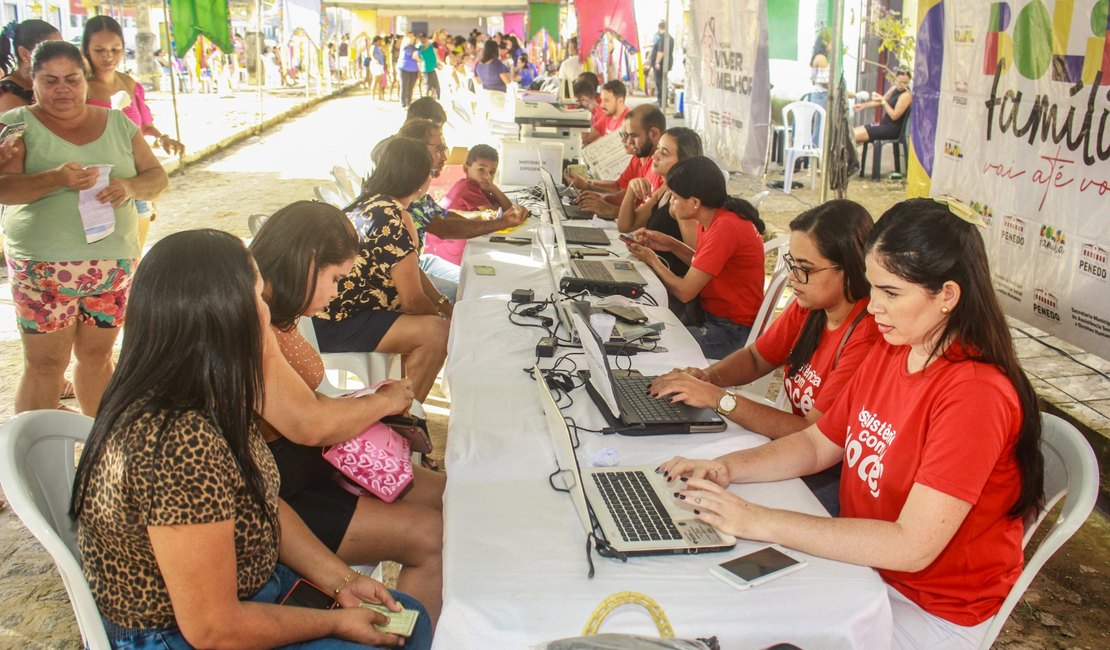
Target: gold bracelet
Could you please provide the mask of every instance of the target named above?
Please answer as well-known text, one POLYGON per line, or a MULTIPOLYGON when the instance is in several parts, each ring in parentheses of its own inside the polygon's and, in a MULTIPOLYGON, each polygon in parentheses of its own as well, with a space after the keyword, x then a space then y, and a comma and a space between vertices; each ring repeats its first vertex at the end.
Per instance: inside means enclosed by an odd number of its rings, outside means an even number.
POLYGON ((355 570, 350 570, 344 577, 341 584, 334 590, 333 595, 338 595, 340 591, 353 581, 358 574, 355 570))

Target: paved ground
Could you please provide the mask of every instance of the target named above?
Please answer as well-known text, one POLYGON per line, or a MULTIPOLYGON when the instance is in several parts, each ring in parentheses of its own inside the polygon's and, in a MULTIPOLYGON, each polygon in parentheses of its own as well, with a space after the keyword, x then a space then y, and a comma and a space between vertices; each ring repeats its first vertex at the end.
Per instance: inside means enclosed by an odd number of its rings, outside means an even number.
MULTIPOLYGON (((171 178, 170 191, 158 202, 159 216, 151 228, 150 243, 184 228, 215 227, 246 237, 246 217, 253 213, 268 213, 295 200, 313 197, 313 186, 326 181, 331 166, 347 161, 359 169, 373 144, 396 129, 403 117, 397 104, 382 105, 358 91, 328 102, 217 156, 186 168, 171 178)), ((1051 561, 1007 626, 999 646, 1038 648, 1075 647, 1110 647, 1106 580, 1110 553, 1105 516, 1098 515, 1051 561), (1081 611, 1081 623, 1069 615, 1081 611)), ((0 647, 76 647, 78 636, 65 593, 49 559, 8 509, 0 512, 0 628, 0 647)), ((1094 430, 1110 436, 1110 381, 1049 350, 1042 342, 1053 342, 1028 328, 1014 332, 1026 369, 1035 374, 1042 396, 1059 402, 1063 409, 1086 418, 1094 430)), ((257 97, 217 98, 183 97, 183 138, 192 151, 203 149, 256 122, 257 97)), ((7 283, 0 280, 0 422, 11 416, 13 389, 22 364, 7 283)), ((806 188, 790 196, 774 192, 760 208, 768 222, 783 230, 791 218, 817 201, 814 193, 806 188)), ((851 188, 848 197, 861 202, 877 215, 902 197, 900 184, 857 182, 851 188)), ((303 94, 279 92, 265 98, 275 115, 303 101, 303 94)), ((465 145, 483 136, 462 124, 448 129, 448 143, 465 145)), ((758 189, 758 181, 734 178, 729 190, 738 196, 753 196, 758 189)), ((161 128, 172 133, 172 120, 161 97, 154 97, 154 113, 161 128)), ((1109 364, 1071 349, 1077 358, 1106 371, 1109 364)), ((449 407, 449 401, 435 400, 439 407, 449 407)))

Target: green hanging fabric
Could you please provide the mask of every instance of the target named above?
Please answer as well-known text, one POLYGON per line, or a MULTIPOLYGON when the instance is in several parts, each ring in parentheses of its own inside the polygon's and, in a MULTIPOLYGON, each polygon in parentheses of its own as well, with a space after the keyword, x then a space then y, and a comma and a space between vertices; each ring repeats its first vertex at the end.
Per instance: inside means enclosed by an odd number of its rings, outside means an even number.
POLYGON ((529 40, 542 29, 546 29, 550 36, 557 41, 559 38, 559 4, 533 2, 529 3, 528 34, 529 40))
POLYGON ((231 53, 233 49, 231 39, 228 0, 171 0, 170 7, 171 20, 175 43, 175 52, 178 57, 183 57, 201 34, 213 42, 223 53, 231 53))

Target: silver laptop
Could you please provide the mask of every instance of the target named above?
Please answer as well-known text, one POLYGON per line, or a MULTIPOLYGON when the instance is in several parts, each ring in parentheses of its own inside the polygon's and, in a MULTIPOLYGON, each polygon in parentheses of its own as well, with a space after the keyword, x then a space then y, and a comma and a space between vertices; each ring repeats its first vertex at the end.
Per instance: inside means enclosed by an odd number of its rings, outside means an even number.
POLYGON ((612 372, 601 340, 578 311, 571 311, 569 318, 581 344, 589 370, 578 373, 586 380, 586 390, 614 431, 626 435, 650 435, 708 433, 723 431, 726 427, 725 421, 713 410, 693 407, 648 395, 647 389, 654 377, 631 372, 619 374, 612 372))
POLYGON ((547 170, 540 168, 552 224, 555 230, 555 238, 560 261, 567 265, 575 277, 603 282, 627 282, 645 286, 647 282, 630 260, 586 260, 570 259, 567 246, 568 242, 563 223, 565 208, 558 196, 553 177, 547 170))
POLYGON ((572 435, 553 397, 540 369, 535 367, 533 373, 540 395, 561 478, 571 497, 581 524, 587 533, 595 531, 594 520, 604 537, 615 550, 627 555, 678 554, 724 551, 735 547, 736 539, 697 519, 690 508, 675 500, 672 494, 676 489, 651 467, 631 467, 579 468, 572 435))

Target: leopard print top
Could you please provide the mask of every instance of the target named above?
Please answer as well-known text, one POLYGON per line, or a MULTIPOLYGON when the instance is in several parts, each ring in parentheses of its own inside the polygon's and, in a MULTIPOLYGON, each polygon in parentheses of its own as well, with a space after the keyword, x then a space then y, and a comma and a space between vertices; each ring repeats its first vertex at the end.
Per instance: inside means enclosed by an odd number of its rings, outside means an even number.
POLYGON ((160 433, 166 414, 143 414, 123 430, 114 430, 105 444, 103 455, 91 474, 85 504, 78 526, 78 546, 85 574, 102 616, 118 626, 140 629, 164 629, 176 626, 172 605, 147 534, 147 527, 213 523, 233 519, 239 599, 252 597, 272 575, 277 561, 279 534, 277 523, 279 476, 274 460, 257 429, 251 429, 250 450, 263 476, 269 513, 259 511, 249 492, 226 441, 208 419, 195 412, 185 412, 160 433))

